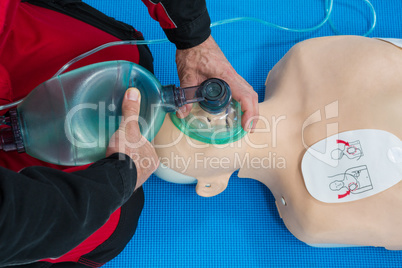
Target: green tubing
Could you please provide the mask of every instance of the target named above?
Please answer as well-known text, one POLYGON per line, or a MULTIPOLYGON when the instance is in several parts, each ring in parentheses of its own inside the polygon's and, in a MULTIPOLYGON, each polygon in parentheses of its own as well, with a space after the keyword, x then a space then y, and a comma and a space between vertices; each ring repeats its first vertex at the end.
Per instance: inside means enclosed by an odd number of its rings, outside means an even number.
MULTIPOLYGON (((377 22, 377 18, 375 9, 374 7, 369 0, 363 0, 368 6, 370 8, 373 15, 373 20, 370 28, 369 29, 363 36, 367 37, 367 36, 371 34, 375 27, 377 22)), ((325 10, 328 14, 331 13, 332 9, 332 4, 333 3, 329 3, 330 0, 325 0, 325 10)), ((331 19, 329 18, 328 22, 333 31, 338 35, 339 35, 343 34, 337 30, 333 23, 331 19)), ((331 0, 331 2, 334 1, 332 0, 331 0)))
MULTIPOLYGON (((325 9, 326 15, 322 22, 317 25, 313 27, 301 29, 297 29, 289 28, 275 24, 259 19, 251 17, 241 17, 223 20, 212 23, 211 27, 217 26, 230 23, 244 21, 250 21, 260 23, 267 26, 281 30, 299 33, 311 32, 317 30, 323 26, 326 22, 330 22, 329 23, 334 32, 340 35, 341 33, 335 27, 332 22, 330 18, 333 8, 333 0, 325 0, 325 9)), ((374 29, 376 25, 376 14, 375 10, 373 6, 369 0, 363 0, 370 8, 373 15, 373 21, 370 28, 363 36, 368 36, 374 29)))

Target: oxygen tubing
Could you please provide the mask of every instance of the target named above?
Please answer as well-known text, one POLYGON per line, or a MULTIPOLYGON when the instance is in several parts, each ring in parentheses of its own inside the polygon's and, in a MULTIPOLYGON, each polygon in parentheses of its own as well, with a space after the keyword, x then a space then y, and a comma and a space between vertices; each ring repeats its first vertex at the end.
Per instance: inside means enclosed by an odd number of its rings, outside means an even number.
MULTIPOLYGON (((277 29, 291 32, 300 33, 311 32, 317 30, 323 26, 328 22, 330 26, 335 33, 339 35, 341 34, 336 28, 330 18, 333 8, 333 0, 325 0, 325 12, 326 14, 324 18, 320 23, 313 27, 308 28, 300 29, 289 28, 265 21, 257 18, 249 17, 240 17, 229 19, 227 19, 211 23, 210 28, 217 26, 237 22, 246 21, 250 21, 260 23, 269 27, 277 29)), ((112 46, 123 45, 141 45, 158 44, 167 43, 169 39, 165 38, 166 39, 144 40, 134 40, 120 41, 110 42, 95 48, 80 55, 74 58, 68 62, 59 70, 55 74, 52 78, 60 75, 73 64, 82 59, 101 50, 112 46)), ((370 28, 363 36, 368 36, 374 30, 377 21, 376 12, 374 7, 369 0, 363 0, 369 7, 372 13, 373 17, 372 23, 370 28)), ((0 105, 0 111, 13 107, 21 103, 23 99, 4 105, 0 105)))

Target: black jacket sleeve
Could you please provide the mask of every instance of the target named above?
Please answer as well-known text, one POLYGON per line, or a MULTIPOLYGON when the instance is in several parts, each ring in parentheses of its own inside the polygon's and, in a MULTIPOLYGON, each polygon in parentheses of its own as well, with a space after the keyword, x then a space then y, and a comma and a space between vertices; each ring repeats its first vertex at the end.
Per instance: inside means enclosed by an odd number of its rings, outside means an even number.
POLYGON ((175 44, 178 49, 184 49, 193 47, 202 43, 208 38, 211 32, 210 27, 210 19, 206 5, 205 0, 142 0, 147 7, 150 14, 153 19, 157 20, 163 29, 168 39, 175 44))
POLYGON ((20 174, 0 167, 0 267, 9 265, 27 263, 42 259, 59 257, 79 244, 103 225, 114 211, 125 203, 132 194, 135 188, 137 177, 137 171, 131 159, 123 154, 116 154, 95 163, 85 170, 69 173, 44 167, 31 167, 23 169, 20 174))

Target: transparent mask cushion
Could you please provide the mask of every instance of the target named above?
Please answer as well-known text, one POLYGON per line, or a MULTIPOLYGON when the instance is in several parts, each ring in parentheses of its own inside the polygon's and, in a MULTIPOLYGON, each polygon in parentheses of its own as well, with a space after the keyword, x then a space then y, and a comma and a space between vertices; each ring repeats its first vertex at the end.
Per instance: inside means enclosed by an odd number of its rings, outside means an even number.
POLYGON ((195 140, 210 144, 225 144, 234 142, 244 137, 247 133, 241 126, 241 116, 242 114, 239 102, 232 100, 227 108, 223 111, 217 114, 211 114, 203 110, 198 103, 193 104, 192 110, 186 118, 182 119, 178 118, 174 113, 170 113, 170 118, 175 126, 186 135, 195 140))

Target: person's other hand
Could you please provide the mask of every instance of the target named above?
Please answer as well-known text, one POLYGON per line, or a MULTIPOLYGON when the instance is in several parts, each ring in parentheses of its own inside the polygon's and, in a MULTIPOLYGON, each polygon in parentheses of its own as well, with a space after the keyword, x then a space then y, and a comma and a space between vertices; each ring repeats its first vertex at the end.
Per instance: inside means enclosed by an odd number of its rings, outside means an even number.
POLYGON ((122 153, 127 155, 134 161, 137 171, 137 180, 136 189, 142 185, 150 176, 155 171, 159 164, 159 160, 155 150, 149 142, 141 135, 138 122, 141 98, 140 93, 137 88, 129 88, 125 94, 122 105, 122 113, 123 117, 118 130, 113 135, 111 138, 107 149, 106 156, 108 156, 114 153, 122 153))
MULTIPOLYGON (((253 89, 234 69, 224 55, 212 37, 209 35, 208 39, 199 45, 189 49, 176 50, 176 59, 177 69, 181 87, 188 87, 198 85, 207 79, 212 78, 219 78, 228 83, 231 89, 233 98, 241 104, 241 108, 243 112, 242 120, 242 126, 244 130, 249 131, 254 129, 257 122, 259 113, 258 108, 258 95, 253 89), (252 121, 252 128, 249 127, 252 121)), ((188 115, 192 105, 186 105, 181 108, 177 115, 182 118, 188 115)))

